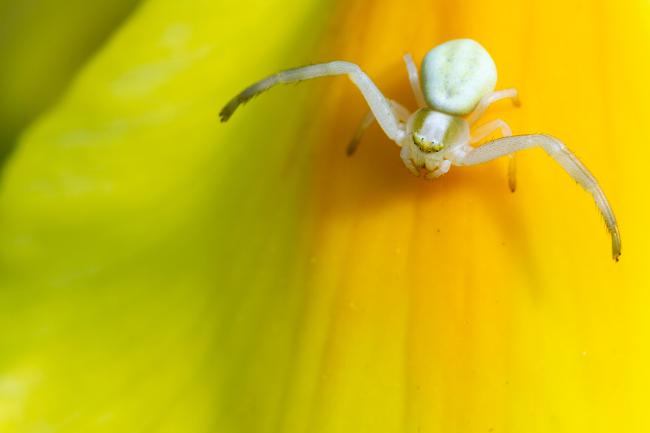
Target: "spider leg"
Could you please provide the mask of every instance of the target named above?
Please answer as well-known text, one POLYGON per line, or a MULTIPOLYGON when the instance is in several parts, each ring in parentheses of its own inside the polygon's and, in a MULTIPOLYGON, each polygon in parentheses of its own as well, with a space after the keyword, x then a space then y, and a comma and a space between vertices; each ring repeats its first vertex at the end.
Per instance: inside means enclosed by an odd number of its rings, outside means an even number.
POLYGON ((520 106, 517 89, 513 88, 498 91, 492 92, 484 96, 479 102, 474 110, 469 115, 466 120, 471 125, 476 122, 490 105, 502 99, 511 98, 515 106, 520 106))
POLYGON ((369 110, 364 116, 358 126, 356 130, 354 135, 347 146, 346 153, 349 156, 353 155, 357 149, 363 135, 368 128, 372 125, 375 120, 374 115, 369 110))
POLYGON ((335 61, 327 63, 323 63, 285 70, 272 75, 248 87, 226 104, 220 112, 221 122, 227 121, 239 106, 259 94, 278 84, 287 84, 320 77, 342 75, 347 75, 350 79, 360 90, 378 122, 388 137, 394 141, 399 142, 405 133, 400 126, 390 104, 381 92, 368 76, 355 64, 344 61, 335 61))
MULTIPOLYGON (((351 156, 357 149, 362 137, 365 132, 372 124, 376 120, 373 114, 370 110, 363 118, 359 124, 355 133, 348 145, 346 152, 348 156, 351 156)), ((405 107, 393 100, 389 100, 393 110, 393 112, 400 122, 406 123, 411 114, 405 107)), ((397 145, 402 145, 398 141, 397 145)))
POLYGON ((592 195, 601 213, 612 241, 612 255, 617 262, 621 252, 621 240, 615 217, 610 205, 596 179, 589 171, 563 143, 552 136, 540 134, 532 134, 499 138, 469 151, 466 155, 454 162, 458 165, 474 165, 483 163, 521 150, 538 146, 543 148, 573 179, 592 195))
POLYGON ((409 78, 409 80, 418 108, 422 108, 426 107, 426 104, 421 88, 418 71, 411 54, 409 52, 403 56, 404 63, 405 62, 409 78))
POLYGON ((421 173, 419 169, 415 165, 411 159, 410 154, 409 146, 402 146, 400 153, 400 157, 407 168, 414 176, 419 177, 421 173))
MULTIPOLYGON (((477 127, 471 135, 470 143, 477 143, 491 134, 496 130, 500 130, 503 137, 513 136, 511 130, 507 123, 500 119, 497 119, 477 127)), ((507 155, 509 160, 508 163, 508 184, 511 192, 515 192, 516 188, 516 161, 515 154, 513 153, 507 155)))

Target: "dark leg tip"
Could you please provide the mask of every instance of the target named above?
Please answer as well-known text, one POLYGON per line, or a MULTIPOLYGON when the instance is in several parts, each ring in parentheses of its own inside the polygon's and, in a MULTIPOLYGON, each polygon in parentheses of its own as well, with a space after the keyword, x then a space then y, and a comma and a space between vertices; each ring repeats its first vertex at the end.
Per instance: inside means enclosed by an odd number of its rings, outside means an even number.
POLYGON ((231 109, 230 111, 228 106, 225 106, 220 112, 219 114, 220 120, 223 123, 227 121, 231 116, 232 115, 232 111, 231 109))

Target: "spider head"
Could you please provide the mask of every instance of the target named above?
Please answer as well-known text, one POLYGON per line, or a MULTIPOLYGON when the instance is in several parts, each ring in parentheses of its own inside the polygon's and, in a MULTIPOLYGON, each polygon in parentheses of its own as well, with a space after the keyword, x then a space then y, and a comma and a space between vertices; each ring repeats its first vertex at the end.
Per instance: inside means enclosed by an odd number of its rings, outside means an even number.
POLYGON ((422 108, 414 113, 409 120, 409 129, 411 132, 413 144, 422 152, 426 154, 433 154, 461 143, 466 143, 469 139, 469 128, 467 122, 460 118, 426 108, 422 108))

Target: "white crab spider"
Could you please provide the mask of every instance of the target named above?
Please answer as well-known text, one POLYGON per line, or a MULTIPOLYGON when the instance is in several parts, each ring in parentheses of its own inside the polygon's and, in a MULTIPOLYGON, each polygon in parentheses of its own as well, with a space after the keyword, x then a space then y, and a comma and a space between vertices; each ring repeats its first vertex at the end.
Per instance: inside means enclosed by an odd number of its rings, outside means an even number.
POLYGON ((488 52, 478 43, 469 39, 458 39, 441 44, 427 53, 421 65, 422 83, 410 54, 404 56, 411 86, 419 107, 413 114, 395 101, 387 99, 365 73, 355 64, 344 61, 336 61, 281 71, 250 86, 231 100, 220 112, 221 122, 227 121, 239 105, 277 84, 290 83, 324 76, 347 75, 362 93, 371 111, 362 121, 348 149, 348 154, 353 153, 363 132, 376 119, 385 134, 401 148, 400 155, 406 167, 417 177, 423 172, 426 179, 433 179, 447 173, 452 165, 465 166, 480 164, 506 155, 510 156, 509 183, 514 191, 514 161, 512 157, 515 152, 537 146, 542 148, 579 184, 592 195, 604 219, 611 237, 613 259, 618 260, 621 250, 620 236, 614 214, 602 190, 593 175, 561 141, 549 135, 537 134, 512 136, 509 126, 500 118, 469 131, 490 104, 505 98, 518 102, 516 89, 494 91, 497 78, 496 67, 488 52), (499 129, 504 138, 490 141, 478 147, 471 146, 499 129))

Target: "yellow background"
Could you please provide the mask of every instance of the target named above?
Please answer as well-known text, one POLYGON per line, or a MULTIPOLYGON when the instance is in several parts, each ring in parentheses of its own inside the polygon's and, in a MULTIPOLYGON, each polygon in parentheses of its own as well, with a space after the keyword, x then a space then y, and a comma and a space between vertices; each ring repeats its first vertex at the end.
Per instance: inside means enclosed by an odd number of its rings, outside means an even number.
POLYGON ((24 131, 3 168, 0 205, 0 432, 459 432, 650 432, 647 404, 650 324, 647 274, 648 214, 646 195, 648 156, 650 5, 647 1, 457 1, 400 2, 357 0, 348 2, 247 0, 235 2, 151 0, 140 5, 73 78, 63 97, 24 131), (611 261, 608 237, 591 199, 539 149, 520 153, 517 193, 508 192, 505 160, 452 171, 434 183, 412 177, 399 160, 398 149, 373 126, 353 158, 345 157, 345 146, 366 109, 356 89, 343 77, 275 89, 247 104, 227 124, 218 124, 219 107, 246 85, 278 69, 334 59, 356 61, 388 96, 414 108, 401 55, 411 51, 417 61, 434 45, 459 36, 477 39, 491 52, 499 71, 498 88, 518 87, 523 107, 500 102, 484 119, 504 118, 516 133, 543 132, 562 138, 598 178, 618 218, 624 245, 620 263, 611 261))

